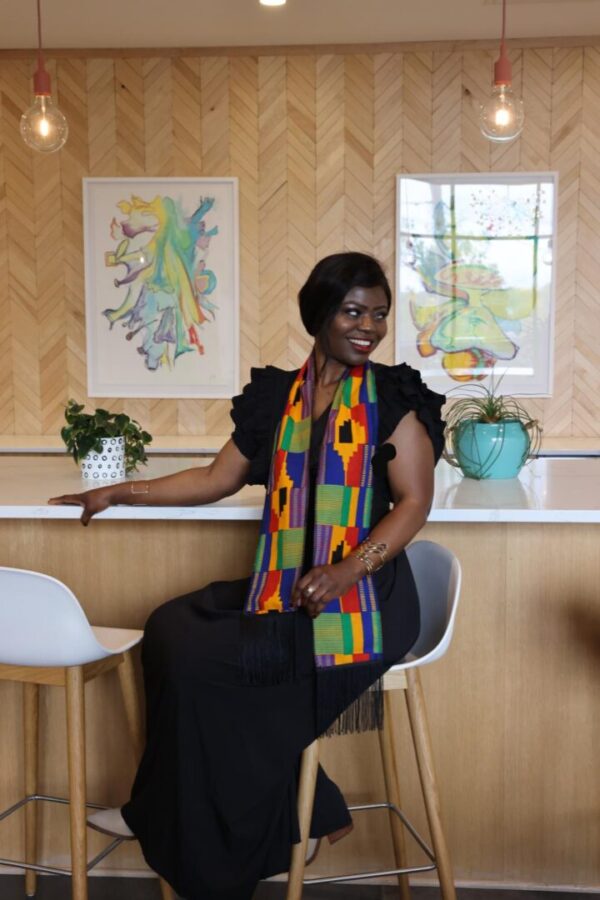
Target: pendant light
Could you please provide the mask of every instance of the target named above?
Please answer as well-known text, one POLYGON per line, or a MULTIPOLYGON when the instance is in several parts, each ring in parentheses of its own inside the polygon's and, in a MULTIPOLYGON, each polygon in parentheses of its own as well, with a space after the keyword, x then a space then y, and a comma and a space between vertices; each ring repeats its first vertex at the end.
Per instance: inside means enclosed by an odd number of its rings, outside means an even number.
POLYGON ((38 46, 37 67, 33 77, 34 103, 21 117, 20 124, 20 133, 26 144, 33 149, 45 153, 51 153, 63 148, 68 136, 68 124, 66 118, 54 103, 51 94, 51 77, 45 68, 42 50, 42 37, 40 0, 37 0, 38 46))
POLYGON ((524 112, 523 101, 512 92, 512 67, 507 55, 505 43, 506 9, 506 0, 502 0, 502 34, 500 46, 500 55, 494 66, 494 77, 492 95, 481 107, 479 119, 481 132, 489 141, 501 143, 508 142, 514 139, 521 133, 524 122, 524 112))

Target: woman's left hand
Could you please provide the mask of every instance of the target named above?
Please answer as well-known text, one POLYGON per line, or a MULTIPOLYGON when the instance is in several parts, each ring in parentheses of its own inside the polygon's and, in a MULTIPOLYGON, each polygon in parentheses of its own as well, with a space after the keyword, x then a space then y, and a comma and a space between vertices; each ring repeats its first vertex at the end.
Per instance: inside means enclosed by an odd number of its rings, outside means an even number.
POLYGON ((316 618, 331 600, 344 594, 365 574, 364 567, 361 561, 354 557, 350 556, 339 563, 315 567, 311 569, 297 581, 292 596, 292 605, 296 607, 304 606, 309 616, 316 618))

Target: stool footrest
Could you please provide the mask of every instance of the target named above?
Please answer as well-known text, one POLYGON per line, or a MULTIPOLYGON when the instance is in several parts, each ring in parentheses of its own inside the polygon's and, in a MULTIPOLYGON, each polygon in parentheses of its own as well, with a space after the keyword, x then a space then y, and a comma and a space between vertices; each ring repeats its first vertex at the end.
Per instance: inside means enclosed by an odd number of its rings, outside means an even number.
MULTIPOLYGON (((0 858, 0 866, 11 866, 44 874, 61 875, 71 876, 72 872, 71 868, 58 867, 25 862, 12 859, 0 858)), ((0 813, 0 822, 21 809, 31 802, 51 802, 69 806, 69 799, 47 795, 35 794, 24 797, 0 813)), ((127 839, 120 837, 115 837, 103 850, 87 863, 86 868, 88 872, 110 853, 127 839)), ((100 804, 86 803, 86 807, 94 809, 103 809, 108 808, 100 804)))
POLYGON ((435 870, 437 865, 434 853, 403 812, 394 803, 386 802, 348 806, 349 811, 356 812, 384 809, 396 815, 431 862, 420 866, 410 866, 385 870, 367 871, 337 876, 306 878, 302 882, 307 885, 316 884, 328 884, 348 882, 371 878, 413 874, 435 870))
POLYGON ((432 871, 437 867, 433 864, 421 866, 416 866, 386 870, 376 870, 339 876, 317 877, 302 880, 304 885, 335 883, 340 883, 378 877, 384 877, 407 874, 411 874, 432 871))

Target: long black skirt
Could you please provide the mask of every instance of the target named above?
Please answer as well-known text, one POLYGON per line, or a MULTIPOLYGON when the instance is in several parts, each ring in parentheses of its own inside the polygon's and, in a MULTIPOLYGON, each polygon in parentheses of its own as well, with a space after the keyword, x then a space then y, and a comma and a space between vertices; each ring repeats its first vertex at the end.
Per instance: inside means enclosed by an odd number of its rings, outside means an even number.
MULTIPOLYGON (((250 900, 260 879, 288 870, 292 844, 299 840, 296 801, 300 754, 324 728, 316 712, 316 678, 312 653, 312 622, 302 609, 295 613, 296 667, 294 680, 272 686, 246 684, 241 668, 242 608, 247 594, 248 579, 216 583, 160 606, 147 621, 142 649, 146 702, 147 745, 123 816, 140 842, 146 860, 185 900, 250 900)), ((382 616, 385 668, 402 658, 417 638, 419 625, 418 600, 407 559, 403 553, 377 573, 377 588, 382 616)), ((350 814, 337 786, 319 769, 311 833, 314 838, 328 834, 350 824, 350 814)), ((357 694, 366 689, 375 676, 366 674, 364 684, 354 683, 357 694)))

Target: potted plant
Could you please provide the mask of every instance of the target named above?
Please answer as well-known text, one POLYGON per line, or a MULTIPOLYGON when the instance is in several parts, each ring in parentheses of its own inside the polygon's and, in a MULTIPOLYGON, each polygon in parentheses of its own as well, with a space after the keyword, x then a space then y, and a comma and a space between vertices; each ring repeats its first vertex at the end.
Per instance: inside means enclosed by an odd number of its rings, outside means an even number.
POLYGON ((87 479, 98 480, 114 480, 123 478, 141 463, 145 464, 147 460, 145 445, 152 441, 152 436, 141 428, 137 421, 122 413, 112 413, 99 407, 91 414, 83 412, 84 406, 70 399, 65 409, 66 426, 61 429, 61 436, 69 452, 75 461, 81 464, 82 476, 87 479))
POLYGON ((457 400, 446 415, 446 445, 444 456, 449 463, 460 468, 465 476, 477 479, 491 478, 503 479, 516 477, 528 458, 534 457, 539 450, 542 430, 538 422, 531 417, 520 403, 513 398, 499 394, 492 378, 490 388, 482 384, 470 385, 471 395, 457 400))

